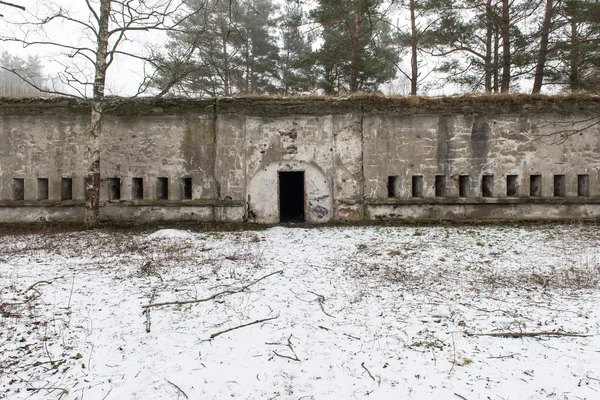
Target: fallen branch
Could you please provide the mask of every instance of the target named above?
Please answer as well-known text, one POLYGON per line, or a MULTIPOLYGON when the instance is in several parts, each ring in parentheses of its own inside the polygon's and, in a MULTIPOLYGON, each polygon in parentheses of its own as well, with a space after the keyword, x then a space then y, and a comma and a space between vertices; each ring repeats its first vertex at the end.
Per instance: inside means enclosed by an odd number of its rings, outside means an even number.
POLYGON ((181 305, 199 303, 209 301, 221 296, 231 294, 235 294, 244 291, 250 287, 271 276, 278 274, 282 274, 284 270, 280 270, 271 273, 260 278, 256 280, 237 289, 230 290, 226 290, 221 292, 216 293, 206 298, 200 299, 196 299, 180 301, 174 301, 158 303, 153 303, 142 305, 142 309, 147 309, 153 307, 158 307, 170 305, 181 305))
POLYGON ((50 281, 43 280, 36 282, 30 286, 24 291, 27 292, 35 288, 35 286, 42 284, 52 284, 52 282, 50 281))
POLYGON ((553 331, 526 332, 503 332, 481 333, 472 333, 465 331, 466 336, 485 336, 496 337, 513 338, 530 337, 549 336, 572 337, 589 337, 596 336, 596 334, 582 334, 569 332, 553 331))
POLYGON ((179 386, 165 378, 165 382, 166 381, 172 385, 187 399, 189 399, 188 395, 182 390, 179 386))
POLYGON ((253 321, 253 322, 248 323, 237 326, 221 331, 211 334, 209 340, 213 339, 225 333, 242 328, 256 324, 272 320, 278 318, 278 316, 274 316, 276 317, 272 317, 253 321))
POLYGON ((287 344, 279 343, 267 343, 265 344, 272 345, 276 345, 287 346, 291 351, 293 355, 293 357, 282 354, 277 353, 277 351, 272 352, 277 356, 299 362, 301 361, 298 357, 294 349, 291 341, 292 335, 291 333, 287 340, 287 344))
POLYGON ((465 397, 457 393, 455 393, 453 394, 463 400, 467 400, 465 397))
POLYGON ((316 299, 319 304, 321 309, 324 314, 330 317, 334 317, 333 316, 325 311, 324 307, 325 297, 319 294, 309 290, 308 292, 317 296, 317 299, 316 299))
POLYGON ((363 361, 361 364, 362 368, 366 371, 373 381, 377 381, 376 380, 370 372, 365 365, 365 364, 363 361))

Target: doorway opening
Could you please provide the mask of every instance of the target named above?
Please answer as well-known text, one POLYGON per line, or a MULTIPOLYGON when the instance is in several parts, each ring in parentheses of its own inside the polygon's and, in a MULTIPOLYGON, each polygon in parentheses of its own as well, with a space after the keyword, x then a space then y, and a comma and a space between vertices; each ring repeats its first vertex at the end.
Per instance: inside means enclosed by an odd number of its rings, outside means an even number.
POLYGON ((305 195, 304 178, 304 171, 279 171, 279 195, 280 217, 280 222, 305 222, 305 203, 304 199, 305 195))

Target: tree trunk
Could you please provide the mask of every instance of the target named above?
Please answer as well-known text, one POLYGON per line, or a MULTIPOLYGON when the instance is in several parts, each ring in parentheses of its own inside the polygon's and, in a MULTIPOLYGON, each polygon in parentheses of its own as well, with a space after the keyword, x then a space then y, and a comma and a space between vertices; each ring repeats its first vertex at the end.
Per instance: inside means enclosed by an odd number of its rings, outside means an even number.
POLYGON ((549 35, 552 23, 553 9, 553 0, 546 0, 546 6, 543 24, 541 30, 540 45, 540 49, 537 62, 533 87, 532 94, 539 94, 541 91, 548 51, 549 35))
POLYGON ((411 95, 417 95, 418 72, 418 68, 417 39, 417 31, 415 17, 415 0, 410 0, 410 9, 411 31, 411 80, 410 78, 411 86, 411 95))
POLYGON ((95 73, 93 89, 93 99, 91 103, 91 110, 89 136, 87 152, 88 160, 88 170, 86 190, 87 194, 86 206, 84 218, 85 227, 89 229, 99 226, 99 204, 100 182, 100 139, 102 132, 102 120, 105 112, 104 104, 108 46, 108 31, 110 8, 110 0, 100 0, 99 24, 97 36, 97 44, 95 66, 95 73))
POLYGON ((359 49, 359 44, 361 33, 361 18, 359 5, 356 0, 354 2, 354 13, 355 21, 354 34, 351 33, 352 39, 352 50, 350 70, 350 92, 353 93, 358 91, 359 69, 359 57, 358 53, 359 49))
POLYGON ((497 31, 496 30, 494 37, 494 52, 493 75, 493 79, 494 77, 493 86, 493 90, 496 95, 499 91, 499 35, 497 31))
POLYGON ((509 4, 509 0, 502 0, 502 28, 503 50, 503 67, 501 85, 501 93, 509 93, 511 73, 511 50, 510 46, 511 42, 510 35, 510 25, 509 4))
POLYGON ((572 18, 570 22, 571 28, 571 38, 570 55, 570 59, 569 84, 570 90, 574 92, 580 90, 579 77, 579 40, 577 30, 577 22, 572 18))
POLYGON ((228 57, 227 38, 223 35, 222 41, 223 63, 224 74, 223 75, 223 91, 225 96, 229 96, 231 94, 230 87, 230 79, 229 62, 228 57))
POLYGON ((486 93, 491 93, 492 89, 492 50, 493 28, 493 18, 491 0, 487 0, 486 7, 486 38, 485 47, 486 45, 485 60, 484 59, 485 66, 484 89, 486 93))

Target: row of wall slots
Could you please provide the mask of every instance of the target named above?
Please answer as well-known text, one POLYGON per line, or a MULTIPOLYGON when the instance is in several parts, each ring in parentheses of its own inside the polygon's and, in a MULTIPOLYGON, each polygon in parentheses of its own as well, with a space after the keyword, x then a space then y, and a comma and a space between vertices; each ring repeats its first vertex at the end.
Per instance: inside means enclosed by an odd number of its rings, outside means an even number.
MULTIPOLYGON (((519 175, 506 175, 506 197, 519 197, 519 175)), ((482 175, 480 190, 481 197, 494 197, 493 189, 494 183, 494 175, 482 175)), ((529 197, 542 197, 542 175, 530 175, 529 197)), ((424 197, 424 175, 412 175, 412 197, 419 198, 424 197)), ((565 175, 554 175, 554 185, 553 189, 554 197, 566 197, 566 182, 565 175)), ((458 190, 459 188, 459 197, 469 197, 471 189, 471 175, 459 175, 458 190)), ((580 197, 589 197, 589 175, 584 174, 582 175, 577 175, 577 192, 580 197)), ((435 197, 446 197, 446 175, 435 175, 435 197)), ((388 176, 388 197, 392 198, 397 196, 398 190, 400 186, 400 176, 388 176)))
MULTIPOLYGON (((166 177, 158 177, 156 187, 156 200, 169 200, 169 179, 166 177)), ((13 178, 12 185, 12 200, 24 200, 25 196, 25 183, 24 178, 13 178)), ((109 178, 108 195, 110 200, 121 200, 121 178, 109 178)), ((65 201, 73 199, 73 186, 72 178, 61 178, 60 186, 61 192, 61 200, 65 201)), ((48 178, 37 178, 37 191, 36 196, 37 200, 49 200, 49 182, 48 178)), ((143 178, 132 178, 132 200, 142 200, 144 197, 144 183, 143 178)), ((192 177, 181 178, 182 196, 183 200, 192 200, 192 177)), ((84 178, 84 188, 87 183, 87 178, 84 178)))

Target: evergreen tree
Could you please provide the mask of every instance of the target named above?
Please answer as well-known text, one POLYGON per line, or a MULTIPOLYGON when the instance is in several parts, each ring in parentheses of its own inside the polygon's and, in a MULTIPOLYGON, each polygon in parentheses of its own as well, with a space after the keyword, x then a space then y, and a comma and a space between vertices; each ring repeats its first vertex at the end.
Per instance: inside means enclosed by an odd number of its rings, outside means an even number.
POLYGON ((314 69, 314 59, 312 56, 312 46, 313 40, 312 35, 301 32, 300 28, 303 24, 303 12, 300 4, 288 2, 285 7, 280 26, 282 40, 281 57, 281 87, 280 91, 285 94, 309 91, 314 88, 317 79, 317 75, 314 69))
POLYGON ((529 34, 522 29, 537 11, 538 0, 523 0, 510 3, 505 0, 454 0, 440 16, 439 32, 436 36, 435 49, 432 54, 444 58, 437 70, 444 73, 449 81, 460 84, 468 90, 478 91, 482 89, 487 92, 507 92, 529 71, 531 63, 531 54, 529 50, 529 34))
POLYGON ((600 0, 566 0, 557 11, 559 19, 555 46, 550 50, 547 75, 549 83, 565 87, 572 91, 584 90, 596 93, 600 92, 600 0))
POLYGON ((380 10, 383 2, 379 0, 354 0, 348 1, 326 0, 318 0, 316 6, 311 12, 312 19, 322 27, 321 38, 323 42, 321 49, 314 54, 315 60, 321 68, 322 79, 321 85, 327 95, 347 91, 351 93, 363 90, 377 90, 379 85, 395 77, 395 63, 398 57, 393 46, 391 26, 385 15, 380 10))
MULTIPOLYGON (((271 27, 275 25, 275 13, 276 9, 271 0, 230 0, 226 1, 212 0, 211 6, 203 9, 186 23, 184 31, 172 34, 168 46, 168 55, 158 64, 161 71, 160 78, 154 83, 160 88, 175 74, 183 74, 188 77, 177 85, 177 93, 192 96, 226 96, 238 93, 273 93, 276 89, 276 83, 279 78, 278 67, 278 48, 271 27)), ((189 0, 191 8, 206 0, 189 0)))
POLYGON ((41 92, 33 87, 32 85, 28 84, 21 78, 18 75, 25 77, 37 86, 42 87, 46 81, 43 72, 43 67, 38 56, 30 56, 26 59, 17 56, 13 56, 9 53, 5 51, 0 54, 0 96, 30 96, 39 95, 41 92))

